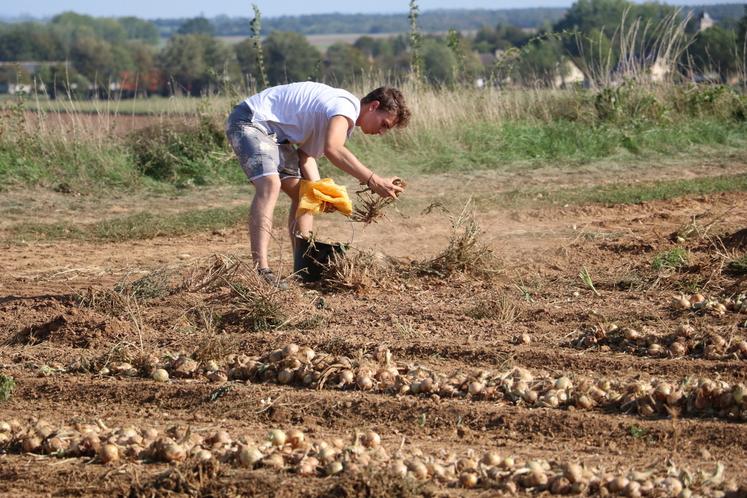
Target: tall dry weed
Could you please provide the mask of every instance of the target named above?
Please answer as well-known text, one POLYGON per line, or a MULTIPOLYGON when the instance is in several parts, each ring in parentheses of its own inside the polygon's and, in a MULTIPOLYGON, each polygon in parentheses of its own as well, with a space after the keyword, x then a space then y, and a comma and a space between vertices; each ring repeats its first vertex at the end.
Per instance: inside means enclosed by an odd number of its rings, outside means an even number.
POLYGON ((419 273, 444 277, 457 273, 464 273, 484 278, 494 277, 500 270, 500 264, 494 253, 481 239, 482 232, 471 209, 471 201, 469 201, 457 217, 450 216, 451 232, 447 246, 443 251, 434 258, 414 264, 419 273))

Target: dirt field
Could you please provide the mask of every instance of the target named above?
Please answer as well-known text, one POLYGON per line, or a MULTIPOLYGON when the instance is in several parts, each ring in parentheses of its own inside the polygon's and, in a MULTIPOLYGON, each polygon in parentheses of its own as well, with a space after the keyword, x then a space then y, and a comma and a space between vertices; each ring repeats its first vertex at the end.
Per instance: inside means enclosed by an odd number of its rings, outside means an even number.
MULTIPOLYGON (((747 195, 734 193, 621 206, 571 206, 489 207, 489 194, 529 178, 488 176, 470 180, 482 202, 475 219, 483 231, 473 240, 463 236, 468 223, 452 226, 459 212, 422 211, 429 201, 464 186, 463 178, 410 181, 410 203, 383 223, 354 231, 353 267, 341 269, 336 288, 294 286, 282 293, 259 286, 245 266, 248 253, 244 229, 115 244, 66 241, 2 245, 0 284, 0 372, 16 379, 11 397, 0 403, 0 496, 159 496, 171 493, 200 496, 488 496, 502 493, 655 496, 745 496, 747 492, 747 397, 747 306, 737 304, 747 292, 747 280, 726 264, 747 251, 747 195), (685 257, 657 270, 652 262, 679 246, 685 257), (166 383, 152 379, 159 368, 169 374, 166 383), (672 301, 682 294, 691 302, 672 301), (578 275, 588 275, 594 289, 578 275)), ((92 215, 74 209, 51 193, 44 210, 53 220, 92 215)), ((12 220, 38 220, 42 200, 27 198, 12 220)), ((329 215, 324 230, 340 239, 348 238, 350 226, 329 215)), ((288 272, 288 244, 277 242, 272 256, 288 272)), ((147 204, 151 210, 172 208, 174 199, 154 199, 147 204)), ((711 164, 685 170, 686 177, 715 173, 711 164)), ((106 215, 116 211, 111 204, 99 210, 106 215)))

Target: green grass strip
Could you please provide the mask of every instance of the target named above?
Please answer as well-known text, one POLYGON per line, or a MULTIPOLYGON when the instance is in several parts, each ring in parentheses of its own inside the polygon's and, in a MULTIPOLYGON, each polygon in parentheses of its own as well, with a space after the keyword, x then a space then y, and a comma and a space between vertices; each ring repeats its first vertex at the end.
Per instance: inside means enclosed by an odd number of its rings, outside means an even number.
POLYGON ((15 242, 64 239, 90 241, 109 241, 114 242, 130 240, 148 239, 163 236, 179 236, 199 232, 231 227, 246 219, 249 209, 245 206, 230 208, 217 208, 192 211, 170 215, 162 215, 147 213, 141 213, 120 218, 109 219, 94 223, 79 225, 68 223, 43 224, 35 223, 22 223, 11 228, 8 239, 15 242))
POLYGON ((498 205, 508 207, 522 207, 541 204, 569 204, 573 205, 594 204, 616 205, 621 204, 635 204, 657 200, 666 200, 689 195, 702 195, 723 192, 747 191, 747 174, 738 174, 698 178, 692 179, 659 181, 647 183, 625 184, 612 184, 589 187, 564 189, 552 191, 537 189, 515 190, 494 195, 476 197, 476 201, 486 207, 498 205))

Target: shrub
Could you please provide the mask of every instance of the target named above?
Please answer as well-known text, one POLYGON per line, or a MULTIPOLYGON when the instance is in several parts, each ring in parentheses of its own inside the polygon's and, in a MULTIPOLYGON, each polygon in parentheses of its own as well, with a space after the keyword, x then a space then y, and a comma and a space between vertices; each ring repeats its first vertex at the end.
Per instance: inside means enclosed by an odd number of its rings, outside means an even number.
POLYGON ((214 158, 210 156, 218 152, 225 160, 227 142, 222 128, 210 119, 201 118, 198 124, 170 123, 145 127, 132 133, 128 138, 128 145, 135 158, 136 165, 143 174, 157 180, 181 184, 190 183, 205 185, 214 174, 214 158))
POLYGON ((685 249, 680 247, 678 247, 671 250, 658 253, 654 258, 652 262, 652 266, 656 271, 667 269, 676 269, 687 263, 687 253, 685 249))
POLYGON ((6 401, 11 398, 11 394, 15 387, 15 382, 13 377, 0 374, 0 401, 6 401))

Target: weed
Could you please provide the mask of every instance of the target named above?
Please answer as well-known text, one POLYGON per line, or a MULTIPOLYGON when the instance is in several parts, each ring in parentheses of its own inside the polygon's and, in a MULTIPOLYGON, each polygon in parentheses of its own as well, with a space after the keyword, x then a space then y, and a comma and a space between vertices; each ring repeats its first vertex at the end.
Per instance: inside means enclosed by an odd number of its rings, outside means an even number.
POLYGON ((374 253, 359 251, 353 254, 349 251, 344 253, 333 252, 328 263, 324 266, 322 279, 324 287, 330 290, 345 290, 359 292, 378 283, 391 275, 390 269, 383 265, 381 260, 374 253))
POLYGON ((644 437, 648 435, 649 431, 650 430, 646 429, 634 424, 635 425, 631 425, 628 429, 629 434, 633 437, 639 439, 644 437))
POLYGON ((420 273, 445 277, 460 272, 483 277, 492 277, 498 272, 498 262, 491 250, 479 240, 481 232, 472 212, 468 211, 471 200, 469 200, 460 214, 457 218, 451 217, 451 232, 447 248, 433 259, 415 264, 420 273))
POLYGON ((129 282, 125 279, 115 284, 114 291, 122 295, 128 295, 135 299, 143 300, 147 300, 167 296, 171 291, 170 278, 173 272, 162 268, 148 273, 144 276, 134 281, 129 282))
POLYGON ((521 284, 514 284, 514 287, 522 294, 522 299, 527 302, 535 302, 531 291, 521 280, 521 284))
POLYGON ((727 272, 737 275, 742 275, 747 274, 747 254, 742 255, 742 256, 732 260, 727 264, 727 272))
POLYGON ((191 318, 192 325, 198 332, 199 339, 192 356, 198 363, 225 357, 230 354, 238 352, 238 344, 236 340, 225 333, 221 333, 218 329, 218 325, 220 321, 220 317, 215 315, 215 311, 212 307, 198 306, 191 310, 188 314, 191 318))
POLYGON ((181 185, 193 184, 202 185, 209 183, 211 179, 222 176, 223 170, 230 171, 224 165, 229 162, 233 167, 233 158, 227 153, 225 135, 222 129, 209 118, 201 116, 198 125, 168 123, 146 127, 131 134, 128 138, 128 145, 133 154, 137 166, 144 175, 160 181, 165 181, 181 185))
POLYGON ((0 401, 5 401, 9 400, 13 391, 15 387, 15 381, 12 376, 8 376, 4 374, 0 374, 0 401))
MULTIPOLYGON (((356 192, 358 199, 358 203, 354 208, 350 219, 355 222, 360 222, 366 225, 377 221, 386 217, 384 212, 385 208, 394 202, 396 198, 387 197, 385 198, 373 193, 369 187, 367 187, 356 192)), ((405 188, 407 184, 401 180, 395 179, 393 184, 405 188)))
POLYGON ((501 294, 500 296, 487 299, 477 303, 466 310, 465 314, 474 319, 492 319, 507 324, 513 323, 520 316, 520 311, 514 300, 505 294, 501 294))
POLYGON ((408 317, 399 318, 395 316, 392 320, 393 325, 395 330, 400 337, 405 338, 414 338, 420 335, 418 331, 416 330, 414 321, 408 317))
POLYGON ((196 292, 204 290, 211 290, 215 288, 225 286, 225 282, 234 278, 241 269, 242 265, 240 258, 234 255, 214 254, 206 260, 200 261, 196 266, 192 267, 182 281, 181 288, 189 292, 196 292))
POLYGON ((271 330, 279 327, 286 323, 288 319, 282 305, 280 290, 267 284, 256 272, 251 271, 244 274, 241 282, 231 281, 226 281, 230 290, 230 304, 232 308, 231 312, 225 315, 236 314, 239 321, 251 331, 271 330))
POLYGON ((600 296, 600 293, 596 289, 593 283, 592 278, 586 267, 582 267, 582 269, 579 273, 579 277, 585 285, 591 289, 596 296, 600 296))
POLYGON ((658 253, 654 258, 652 262, 652 266, 656 271, 667 270, 675 270, 687 264, 688 258, 687 252, 684 248, 679 247, 658 253))

